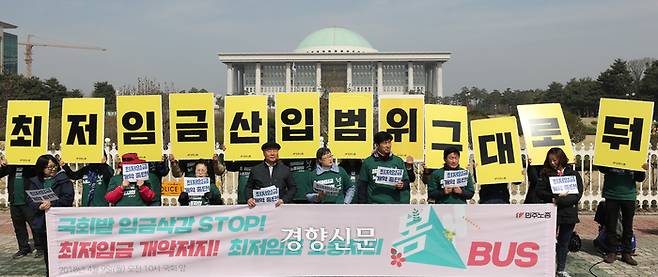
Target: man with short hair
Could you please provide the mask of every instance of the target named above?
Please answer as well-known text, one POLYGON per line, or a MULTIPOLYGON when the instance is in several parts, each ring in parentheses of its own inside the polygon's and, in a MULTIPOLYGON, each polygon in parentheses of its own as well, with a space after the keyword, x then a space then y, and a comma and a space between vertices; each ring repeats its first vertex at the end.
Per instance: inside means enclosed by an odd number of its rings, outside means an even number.
POLYGON ((367 157, 363 162, 358 178, 357 190, 358 190, 357 200, 359 204, 410 204, 410 183, 405 162, 399 157, 392 154, 391 150, 393 137, 387 133, 382 131, 375 134, 374 139, 374 150, 371 156, 367 157), (379 168, 393 172, 400 169, 402 174, 401 180, 394 184, 377 181, 377 176, 379 168))
POLYGON ((254 198, 253 191, 274 186, 279 189, 279 194, 278 199, 275 205, 277 207, 285 203, 291 203, 297 190, 296 186, 289 168, 280 161, 278 153, 281 147, 277 142, 267 142, 261 146, 264 157, 264 161, 252 167, 246 186, 247 204, 251 207, 255 207, 257 203, 254 198))

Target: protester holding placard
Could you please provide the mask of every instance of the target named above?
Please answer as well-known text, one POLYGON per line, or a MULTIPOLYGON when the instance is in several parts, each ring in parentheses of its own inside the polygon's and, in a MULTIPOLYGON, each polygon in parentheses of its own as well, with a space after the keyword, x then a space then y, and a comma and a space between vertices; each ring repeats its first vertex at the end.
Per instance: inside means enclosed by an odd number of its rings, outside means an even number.
MULTIPOLYGON (((637 261, 633 259, 632 255, 633 221, 636 205, 637 193, 636 182, 642 182, 645 178, 645 172, 606 167, 598 166, 600 172, 605 174, 602 194, 605 199, 605 217, 606 255, 604 261, 607 263, 612 263, 616 260, 617 254, 617 249, 620 243, 616 233, 618 221, 618 216, 621 210, 622 235, 621 239, 622 253, 622 260, 628 264, 633 265, 638 265, 637 261)), ((648 164, 644 163, 642 168, 648 170, 648 164)))
POLYGON ((20 258, 31 253, 32 249, 29 243, 29 237, 26 224, 30 226, 34 240, 34 248, 43 251, 44 243, 38 240, 34 235, 36 233, 32 223, 34 212, 27 204, 27 197, 25 190, 28 181, 34 174, 34 166, 8 165, 3 156, 0 160, 0 179, 8 175, 7 183, 9 202, 10 214, 16 237, 19 249, 12 257, 14 259, 20 258))
POLYGON ((155 194, 154 202, 153 200, 148 206, 161 206, 161 198, 162 182, 162 178, 169 174, 170 169, 167 162, 168 158, 166 155, 163 155, 162 160, 155 162, 149 162, 148 165, 150 173, 158 178, 149 178, 150 182, 150 187, 155 194))
POLYGON ((473 181, 472 174, 465 169, 459 166, 460 154, 459 150, 454 147, 449 147, 443 152, 444 160, 444 167, 436 170, 432 172, 428 186, 428 197, 435 200, 435 204, 466 204, 467 200, 471 199, 474 195, 473 181))
POLYGON ((194 177, 201 178, 205 177, 209 178, 209 191, 204 193, 202 196, 196 196, 184 191, 178 196, 178 201, 181 206, 200 205, 222 205, 221 193, 215 183, 216 177, 216 173, 220 175, 224 173, 224 166, 220 164, 218 156, 215 154, 212 161, 204 160, 199 160, 192 164, 191 165, 194 171, 193 173, 188 169, 189 161, 179 161, 175 160, 174 156, 170 155, 172 175, 177 178, 184 177, 194 177), (182 163, 186 169, 184 174, 180 166, 182 163), (212 167, 208 166, 209 161, 212 167))
POLYGON ((359 173, 357 189, 357 203, 362 204, 409 204, 410 200, 410 190, 409 179, 404 161, 399 157, 391 153, 393 136, 385 132, 379 132, 374 135, 374 150, 372 154, 364 160, 359 173))
POLYGON ((565 269, 569 243, 576 223, 579 223, 578 214, 578 204, 583 192, 583 186, 581 176, 568 165, 568 159, 564 151, 560 148, 551 148, 548 152, 542 169, 540 173, 540 180, 536 191, 539 198, 549 203, 554 203, 557 207, 557 248, 556 250, 557 276, 568 276, 565 269))
POLYGON ((52 207, 72 207, 74 198, 74 191, 73 184, 64 171, 60 168, 59 163, 54 156, 48 154, 40 156, 37 160, 35 167, 36 176, 29 178, 29 190, 34 190, 47 189, 52 191, 57 199, 50 201, 46 200, 37 202, 28 197, 27 202, 34 212, 33 222, 32 225, 36 231, 35 236, 39 237, 39 240, 45 244, 41 253, 38 248, 35 257, 43 255, 46 265, 47 273, 48 271, 48 252, 46 230, 46 222, 45 215, 46 211, 52 207))
POLYGON ((108 186, 108 190, 105 195, 105 199, 114 206, 147 206, 156 199, 156 194, 150 187, 152 183, 159 183, 159 177, 154 174, 149 172, 147 162, 140 159, 136 153, 127 153, 123 155, 119 164, 120 174, 112 177, 108 186), (134 172, 122 169, 127 166, 131 166, 136 168, 143 167, 143 171, 141 170, 134 172))
POLYGON ((67 175, 72 180, 77 180, 82 179, 83 188, 82 195, 82 207, 98 207, 108 206, 110 205, 104 197, 109 183, 114 174, 111 166, 107 164, 107 155, 104 151, 101 163, 94 163, 86 165, 77 171, 73 171, 65 161, 60 160, 60 165, 67 175))
POLYGON ((247 195, 247 204, 251 207, 255 207, 259 201, 268 202, 275 199, 275 206, 277 207, 285 203, 291 203, 296 192, 297 188, 289 168, 281 162, 279 160, 278 152, 282 146, 275 142, 266 142, 261 147, 264 157, 264 161, 258 164, 252 168, 245 188, 247 195))
POLYGON ((307 193, 308 201, 312 203, 324 203, 347 204, 351 204, 355 193, 355 189, 350 177, 345 170, 336 164, 329 148, 319 148, 316 154, 316 169, 308 174, 308 180, 305 184, 311 192, 307 193))

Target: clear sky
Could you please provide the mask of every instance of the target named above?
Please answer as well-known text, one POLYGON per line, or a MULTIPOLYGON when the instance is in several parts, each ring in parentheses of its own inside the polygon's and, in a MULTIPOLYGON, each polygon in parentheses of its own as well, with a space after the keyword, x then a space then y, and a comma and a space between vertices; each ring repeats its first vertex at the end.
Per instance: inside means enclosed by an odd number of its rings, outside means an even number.
MULTIPOLYGON (((20 26, 10 32, 19 35, 19 41, 24 41, 27 34, 34 34, 39 42, 101 46, 110 50, 106 52, 40 47, 34 47, 33 73, 41 78, 56 77, 69 88, 78 88, 89 94, 94 82, 107 80, 117 88, 125 84, 135 84, 138 76, 146 76, 162 82, 173 82, 176 89, 203 88, 224 94, 226 68, 216 57, 217 52, 291 52, 308 33, 324 27, 341 26, 358 32, 380 51, 452 51, 453 57, 444 67, 444 90, 447 95, 455 94, 462 86, 476 86, 488 89, 521 89, 544 88, 552 81, 564 82, 573 77, 595 77, 617 58, 630 59, 645 57, 658 58, 658 1, 352 1, 68 1, 0 0, 0 20, 20 26)), ((20 47, 19 60, 24 58, 20 47)), ((19 71, 23 72, 24 67, 21 61, 19 71)))

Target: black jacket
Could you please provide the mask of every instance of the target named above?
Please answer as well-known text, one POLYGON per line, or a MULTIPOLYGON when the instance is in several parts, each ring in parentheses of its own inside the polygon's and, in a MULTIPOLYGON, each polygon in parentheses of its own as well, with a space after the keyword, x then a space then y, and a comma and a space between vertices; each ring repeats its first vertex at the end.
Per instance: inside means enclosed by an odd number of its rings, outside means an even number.
MULTIPOLYGON (((51 188, 58 197, 59 199, 51 202, 51 207, 72 207, 74 199, 74 193, 73 184, 64 171, 60 171, 54 178, 54 182, 51 188)), ((33 228, 43 230, 45 227, 45 212, 39 209, 40 203, 35 202, 28 196, 27 201, 28 205, 32 208, 35 213, 33 220, 33 228)), ((43 185, 44 181, 35 176, 29 179, 29 187, 26 187, 26 190, 44 189, 43 185)))
POLYGON ((297 190, 289 168, 280 161, 275 164, 271 177, 268 166, 264 161, 252 167, 251 171, 246 184, 245 190, 247 195, 247 199, 253 198, 253 190, 256 190, 268 187, 274 184, 279 190, 279 198, 283 200, 286 203, 292 203, 293 198, 297 190))
POLYGON ((576 180, 579 193, 577 194, 571 194, 561 197, 554 193, 553 195, 548 177, 557 176, 554 170, 547 172, 542 171, 539 176, 538 186, 536 191, 539 198, 547 203, 552 203, 554 199, 557 207, 557 224, 574 224, 579 222, 578 215, 578 205, 583 193, 583 183, 580 174, 572 169, 571 165, 569 165, 564 169, 563 176, 576 176, 576 180))
MULTIPOLYGON (((29 179, 34 176, 34 166, 28 165, 26 166, 8 165, 0 168, 0 178, 8 176, 7 184, 8 190, 8 199, 10 204, 14 204, 14 182, 17 174, 21 174, 23 179, 24 188, 27 189, 29 183, 29 179)), ((28 195, 25 195, 26 200, 28 195)))
POLYGON ((543 167, 544 166, 538 165, 532 165, 527 168, 527 176, 528 180, 525 199, 523 204, 531 204, 552 203, 550 202, 546 202, 537 196, 537 191, 538 183, 540 179, 540 173, 543 167))

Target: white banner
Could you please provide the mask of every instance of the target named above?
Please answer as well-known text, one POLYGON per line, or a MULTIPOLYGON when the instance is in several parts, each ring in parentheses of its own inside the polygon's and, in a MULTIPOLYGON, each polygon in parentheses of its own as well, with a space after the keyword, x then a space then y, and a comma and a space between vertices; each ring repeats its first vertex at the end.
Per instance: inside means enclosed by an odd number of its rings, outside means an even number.
POLYGON ((568 194, 577 194, 579 193, 577 185, 576 176, 555 176, 553 177, 549 177, 549 181, 551 186, 551 189, 554 194, 559 194, 565 192, 568 194))
POLYGON ((313 188, 314 192, 322 192, 330 196, 334 196, 338 195, 341 191, 340 189, 335 186, 333 178, 329 179, 319 180, 313 181, 313 188))
POLYGON ((341 276, 345 275, 412 276, 553 276, 555 268, 555 245, 556 207, 551 204, 516 205, 304 205, 286 204, 278 208, 259 206, 251 209, 244 205, 233 206, 181 207, 128 207, 52 208, 46 215, 51 276, 293 276, 310 275, 341 276))
POLYGON ((278 201, 279 197, 279 189, 275 186, 273 185, 268 187, 253 191, 254 200, 258 203, 273 203, 278 201))
POLYGON ((44 188, 46 189, 25 190, 26 194, 31 198, 33 202, 37 202, 38 203, 46 201, 54 201, 59 199, 57 195, 55 194, 51 188, 44 188))
POLYGON ((210 191, 210 178, 206 177, 184 177, 184 188, 185 192, 187 192, 189 196, 203 196, 205 193, 210 191))
POLYGON ((441 182, 443 188, 463 187, 467 186, 468 183, 469 173, 467 170, 451 170, 449 171, 445 171, 444 174, 444 178, 441 182))
POLYGON ((148 178, 149 168, 147 163, 143 163, 139 164, 130 164, 122 165, 122 170, 123 178, 124 180, 128 180, 131 182, 135 182, 138 180, 148 180, 148 178))
POLYGON ((403 176, 403 169, 393 168, 381 167, 377 167, 377 172, 375 178, 375 183, 385 185, 394 186, 402 180, 403 176))

